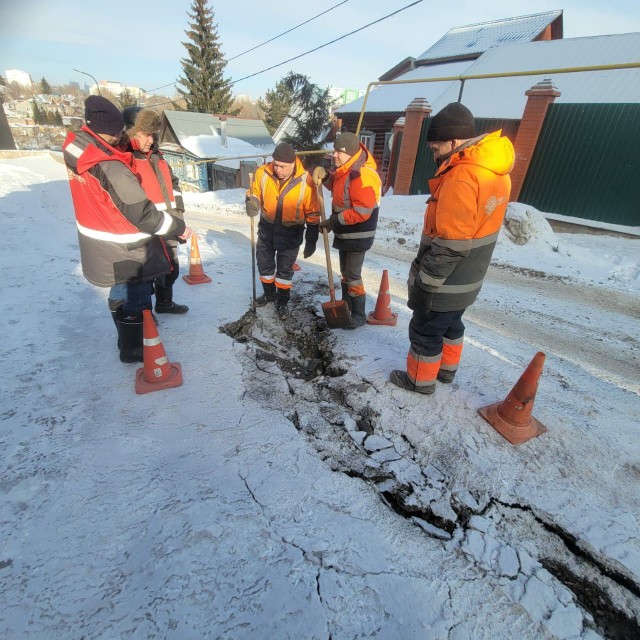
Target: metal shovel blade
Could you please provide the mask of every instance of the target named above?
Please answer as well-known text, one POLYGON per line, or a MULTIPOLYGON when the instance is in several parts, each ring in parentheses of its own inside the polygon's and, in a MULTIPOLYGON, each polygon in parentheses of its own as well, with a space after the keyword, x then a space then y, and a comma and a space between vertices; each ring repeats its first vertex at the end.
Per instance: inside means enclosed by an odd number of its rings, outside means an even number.
POLYGON ((344 328, 350 326, 351 320, 351 316, 349 307, 346 301, 340 300, 333 300, 321 304, 325 319, 329 328, 344 328))

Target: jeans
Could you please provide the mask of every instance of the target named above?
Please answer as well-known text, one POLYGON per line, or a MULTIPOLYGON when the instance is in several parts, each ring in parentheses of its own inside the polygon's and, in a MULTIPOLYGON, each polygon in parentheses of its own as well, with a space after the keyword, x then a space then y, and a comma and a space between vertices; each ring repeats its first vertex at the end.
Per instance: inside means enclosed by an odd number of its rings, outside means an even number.
POLYGON ((140 317, 144 309, 152 310, 152 305, 151 298, 153 285, 152 281, 144 281, 146 282, 127 283, 126 287, 127 289, 125 301, 123 307, 124 317, 129 316, 140 317))

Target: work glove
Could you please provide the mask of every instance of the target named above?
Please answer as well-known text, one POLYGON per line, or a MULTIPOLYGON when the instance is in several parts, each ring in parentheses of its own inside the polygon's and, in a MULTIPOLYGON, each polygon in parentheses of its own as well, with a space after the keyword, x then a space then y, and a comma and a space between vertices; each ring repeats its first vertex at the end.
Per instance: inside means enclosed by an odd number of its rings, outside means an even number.
POLYGON ((423 315, 427 315, 430 312, 433 298, 433 293, 427 291, 423 289, 416 283, 410 289, 408 302, 407 304, 408 308, 423 315))
POLYGON ((323 182, 327 178, 328 174, 325 168, 321 166, 318 166, 313 169, 312 176, 314 183, 321 181, 323 182))
POLYGON ((337 214, 332 214, 329 218, 324 221, 320 222, 318 226, 321 231, 326 229, 328 233, 329 232, 333 231, 335 227, 339 224, 339 219, 337 214))
POLYGON ((316 244, 314 243, 306 242, 303 253, 303 257, 306 259, 310 257, 315 253, 316 249, 316 244))
POLYGON ((260 208, 258 200, 255 198, 246 198, 246 212, 249 217, 254 217, 260 214, 260 208))

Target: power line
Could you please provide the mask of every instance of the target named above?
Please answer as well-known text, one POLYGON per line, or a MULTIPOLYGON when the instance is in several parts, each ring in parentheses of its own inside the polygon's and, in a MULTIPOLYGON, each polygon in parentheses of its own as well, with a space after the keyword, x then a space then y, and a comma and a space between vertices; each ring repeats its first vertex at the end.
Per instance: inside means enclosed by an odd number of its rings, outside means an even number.
POLYGON ((260 71, 241 78, 230 83, 231 86, 243 80, 251 78, 300 58, 319 50, 327 46, 365 29, 409 8, 423 1, 424 0, 416 0, 416 1, 402 8, 368 24, 331 41, 282 62, 264 69, 260 71))
MULTIPOLYGON (((293 27, 288 30, 277 35, 270 39, 226 60, 226 62, 229 62, 240 57, 277 39, 295 30, 319 17, 348 2, 350 0, 343 0, 343 1, 318 14, 307 20, 293 27)), ((176 81, 148 90, 149 93, 164 88, 180 83, 176 81)))
MULTIPOLYGON (((405 10, 422 2, 424 0, 417 0, 393 12, 344 35, 305 52, 275 65, 269 67, 257 72, 241 78, 230 83, 231 86, 241 81, 261 74, 265 72, 283 65, 307 55, 348 37, 371 26, 387 19, 405 10)), ((177 84, 180 82, 178 81, 157 88, 157 89, 177 84)), ((173 103, 173 100, 168 101, 154 106, 173 103)))
POLYGON ((227 62, 229 62, 236 59, 281 37, 293 31, 306 24, 323 15, 344 4, 350 0, 344 0, 337 4, 305 21, 293 27, 288 30, 277 35, 270 39, 247 50, 228 59, 227 62))

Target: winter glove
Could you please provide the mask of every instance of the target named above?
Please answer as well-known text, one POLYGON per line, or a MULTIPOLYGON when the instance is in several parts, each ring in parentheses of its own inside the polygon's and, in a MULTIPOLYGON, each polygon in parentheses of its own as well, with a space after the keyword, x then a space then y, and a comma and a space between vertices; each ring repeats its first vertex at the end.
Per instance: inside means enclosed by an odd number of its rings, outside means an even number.
POLYGON ((327 219, 319 224, 319 230, 327 230, 327 232, 333 231, 339 222, 338 215, 336 214, 332 214, 329 219, 327 219))
POLYGON ((328 173, 325 168, 321 166, 318 166, 313 169, 312 176, 314 183, 318 183, 319 181, 323 181, 328 177, 328 173))
POLYGON ((257 216, 260 212, 260 208, 258 200, 255 198, 251 197, 246 199, 246 212, 249 217, 253 217, 257 216))
POLYGON ((408 308, 423 315, 427 315, 431 309, 433 294, 422 289, 418 284, 414 284, 414 286, 410 289, 408 302, 407 304, 408 308))
POLYGON ((305 235, 305 246, 303 254, 303 257, 306 258, 310 257, 315 252, 318 239, 319 235, 319 229, 318 224, 314 223, 307 223, 305 235))

